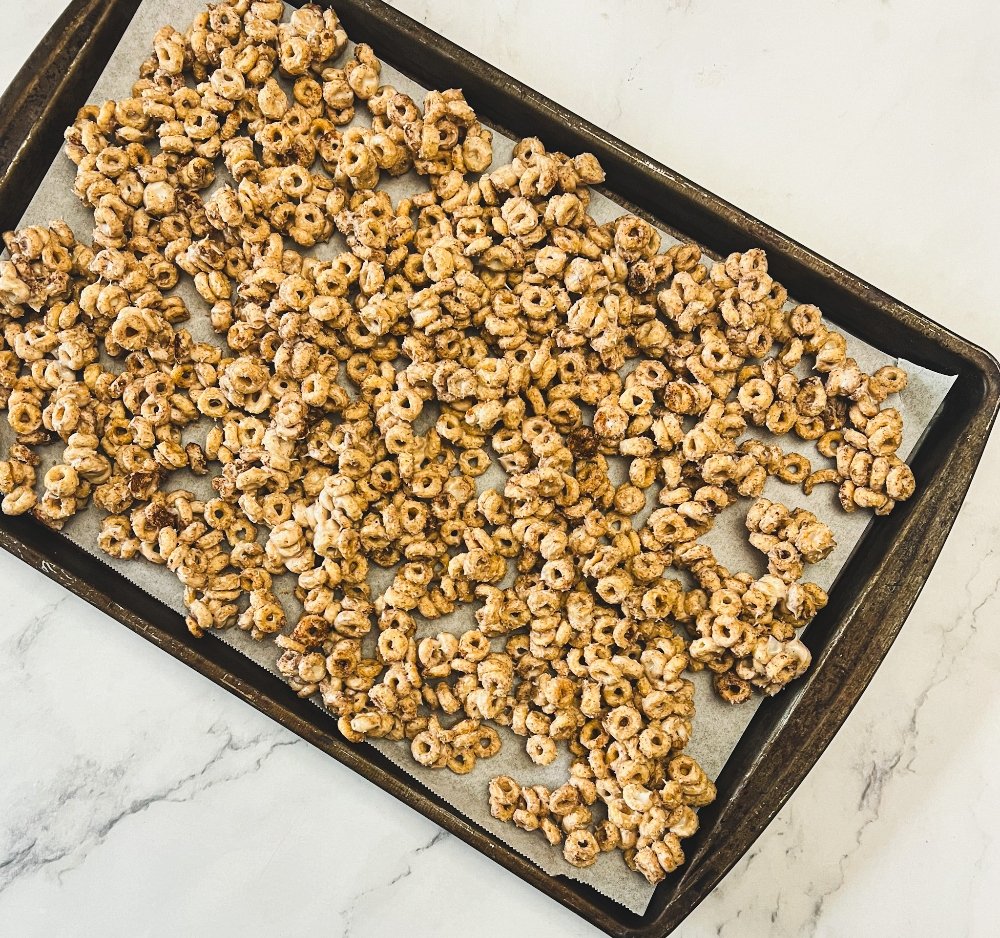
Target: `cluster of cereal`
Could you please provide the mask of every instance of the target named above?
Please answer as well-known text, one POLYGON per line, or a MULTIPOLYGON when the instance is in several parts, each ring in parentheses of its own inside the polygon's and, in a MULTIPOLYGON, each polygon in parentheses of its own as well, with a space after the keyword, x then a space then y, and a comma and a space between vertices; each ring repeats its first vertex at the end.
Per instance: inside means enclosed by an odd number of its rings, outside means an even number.
POLYGON ((93 250, 77 243, 64 224, 7 235, 11 259, 0 264, 0 385, 17 440, 0 469, 3 509, 60 526, 92 498, 105 513, 98 546, 111 555, 163 564, 181 580, 191 633, 234 626, 280 647, 279 671, 300 696, 319 695, 347 739, 407 739, 417 763, 462 774, 501 748, 494 722, 522 737, 533 762, 550 765, 563 747, 572 757, 569 782, 553 792, 497 778, 489 790, 494 816, 543 833, 580 867, 613 848, 653 883, 675 868, 715 787, 684 750, 690 738, 694 688, 684 672, 709 667, 725 700, 778 691, 806 668, 809 653, 795 635, 827 601, 820 587, 800 581, 804 566, 832 549, 830 532, 810 515, 760 500, 747 517, 754 543, 768 554, 768 575, 727 571, 699 539, 740 496, 759 498, 769 475, 804 488, 837 482, 844 507, 886 511, 913 492, 913 476, 895 454, 902 438, 899 414, 881 404, 906 382, 898 368, 864 375, 814 306, 789 307, 758 249, 707 264, 695 244, 662 248, 657 230, 632 214, 601 225, 589 215, 590 187, 605 178, 595 157, 548 152, 537 138, 517 143, 510 164, 491 171, 492 140, 458 90, 428 93, 422 106, 381 82, 381 63, 364 44, 340 67, 348 39, 333 11, 306 5, 284 22, 281 2, 234 0, 203 12, 185 33, 163 28, 129 98, 83 109, 66 136, 66 152, 77 165, 75 192, 94 213, 93 250), (190 313, 171 291, 190 276, 224 345, 198 342, 181 325, 190 313), (749 425, 813 441, 837 466, 814 472, 807 458, 743 436, 749 425), (36 496, 34 447, 57 437, 67 445, 36 496), (177 469, 212 476, 212 499, 163 485, 177 469), (466 604, 475 608, 476 627, 458 636, 426 626, 466 604), (394 203, 379 182, 413 169, 424 188, 394 203), (291 619, 275 591, 275 577, 293 575, 303 614, 291 619), (337 233, 348 248, 330 260, 303 252, 337 233), (391 586, 376 596, 368 579, 373 565, 393 570, 391 586), (507 475, 496 489, 475 482, 495 461, 507 475), (221 160, 231 178, 207 196, 221 160), (792 370, 809 356, 816 374, 801 380, 792 370), (696 586, 665 575, 685 570, 696 586))
POLYGON ((743 573, 731 577, 703 544, 685 552, 684 562, 706 593, 688 626, 694 638, 687 651, 694 663, 715 671, 714 686, 722 698, 733 704, 749 699, 754 686, 772 695, 804 672, 812 659, 806 646, 794 636, 828 602, 825 592, 815 583, 800 583, 804 562, 815 563, 829 555, 835 545, 831 530, 811 513, 800 508, 791 513, 785 506, 760 497, 752 506, 746 518, 751 544, 768 556, 768 573, 756 580, 743 573))
MULTIPOLYGON (((897 502, 910 499, 916 487, 911 469, 896 455, 903 438, 903 421, 897 409, 882 406, 889 396, 900 392, 907 386, 907 373, 899 366, 883 366, 870 376, 862 371, 855 360, 847 356, 845 337, 828 329, 817 306, 801 305, 791 313, 790 326, 801 339, 790 358, 780 355, 778 367, 767 373, 768 362, 762 363, 762 374, 778 401, 794 401, 797 413, 812 416, 812 425, 803 428, 799 420, 794 429, 804 439, 815 439, 821 455, 836 458, 836 468, 809 473, 808 462, 797 471, 805 478, 789 478, 785 481, 801 481, 804 493, 810 494, 817 483, 839 483, 839 498, 845 512, 867 507, 879 515, 889 514, 897 502), (801 384, 780 367, 796 364, 802 351, 816 352, 815 370, 826 373, 825 383, 813 378, 801 384), (801 392, 806 391, 806 404, 802 401, 801 392)), ((767 390, 758 384, 755 388, 767 401, 767 390)))
MULTIPOLYGON (((108 350, 131 342, 132 336, 173 335, 171 324, 184 310, 149 282, 146 267, 117 271, 117 285, 104 284, 98 279, 110 273, 108 256, 78 243, 66 224, 55 222, 49 228, 31 227, 4 236, 11 259, 0 263, 0 297, 3 303, 3 392, 10 425, 18 438, 2 468, 5 514, 22 514, 28 512, 57 529, 92 497, 104 507, 119 503, 112 492, 133 485, 138 495, 151 493, 157 472, 185 451, 180 444, 180 428, 194 407, 177 404, 163 393, 146 403, 144 394, 129 386, 130 373, 117 377, 98 362, 101 339, 108 350), (45 473, 42 498, 33 490, 38 456, 31 448, 58 439, 66 444, 61 460, 45 473), (129 405, 135 421, 131 429, 127 414, 129 405)), ((157 349, 160 362, 172 357, 173 349, 157 349)))
POLYGON ((653 785, 651 780, 619 783, 607 765, 594 774, 583 771, 580 762, 572 767, 569 781, 555 790, 539 785, 523 788, 509 776, 496 776, 489 784, 489 802, 492 815, 528 831, 541 830, 551 845, 563 844, 564 857, 575 867, 593 866, 599 854, 617 849, 624 851, 627 863, 654 885, 685 862, 681 840, 694 834, 698 826, 696 808, 709 804, 715 798, 715 787, 692 757, 682 753, 665 760, 663 775, 653 785), (591 808, 599 799, 607 805, 607 817, 595 823, 591 808))

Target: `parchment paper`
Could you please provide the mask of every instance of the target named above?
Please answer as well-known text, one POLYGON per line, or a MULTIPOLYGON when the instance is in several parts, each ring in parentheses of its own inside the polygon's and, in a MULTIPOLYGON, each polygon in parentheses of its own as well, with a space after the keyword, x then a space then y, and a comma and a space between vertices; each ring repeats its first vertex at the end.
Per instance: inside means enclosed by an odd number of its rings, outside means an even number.
MULTIPOLYGON (((523 783, 556 786, 565 782, 569 760, 566 752, 550 767, 537 767, 526 757, 522 740, 500 726, 504 747, 496 758, 481 761, 466 777, 422 768, 411 759, 408 744, 376 740, 369 743, 443 799, 549 873, 566 876, 588 884, 634 912, 643 914, 654 889, 625 866, 618 851, 603 854, 591 869, 575 870, 538 833, 530 834, 491 818, 486 804, 486 781, 497 774, 510 774, 523 783)), ((204 0, 144 0, 89 98, 92 102, 129 95, 140 62, 150 53, 153 33, 167 23, 184 32, 194 15, 204 7, 204 0)), ((766 495, 794 507, 806 505, 834 530, 838 546, 826 560, 807 569, 805 576, 829 590, 872 520, 869 512, 844 513, 837 502, 835 485, 819 486, 808 500, 800 490, 769 477, 766 495)), ((761 697, 734 708, 722 702, 711 689, 707 673, 695 674, 697 711, 689 751, 715 779, 754 714, 761 697)), ((90 509, 72 518, 62 533, 182 615, 181 586, 171 572, 141 560, 117 561, 102 554, 95 548, 102 512, 90 509)), ((22 224, 43 224, 60 217, 69 223, 80 240, 89 241, 93 223, 91 214, 71 192, 76 167, 61 154, 52 165, 23 217, 22 224)), ((938 410, 954 379, 899 361, 909 374, 909 386, 893 403, 903 415, 905 431, 900 457, 908 457, 938 410)), ((729 568, 759 574, 765 571, 764 559, 747 541, 744 519, 750 499, 723 511, 706 540, 729 568)), ((272 642, 258 643, 236 628, 213 634, 274 673, 278 651, 272 642)), ((207 307, 187 277, 179 289, 193 315, 185 325, 198 340, 220 342, 207 323, 207 307)), ((867 372, 898 359, 849 336, 849 351, 867 372)), ((468 629, 472 620, 469 608, 425 626, 424 634, 468 629)), ((174 473, 167 484, 192 489, 200 498, 212 496, 207 477, 197 479, 188 473, 174 473)), ((381 79, 422 101, 424 90, 386 64, 381 79)), ((275 582, 290 621, 294 622, 301 608, 292 595, 294 580, 286 575, 275 582)), ((382 183, 394 198, 425 188, 425 182, 412 175, 382 183)), ((787 436, 781 439, 783 449, 801 452, 811 459, 815 470, 825 463, 812 444, 787 436)), ((602 221, 622 213, 621 207, 595 191, 590 212, 602 221)), ((496 133, 494 140, 495 166, 509 160, 512 142, 496 133)), ((376 568, 371 578, 376 596, 391 582, 392 572, 376 568)), ((345 248, 339 235, 315 250, 319 256, 333 256, 345 248)), ((480 488, 502 483, 503 474, 497 465, 480 479, 480 488)), ((43 456, 43 467, 56 461, 62 447, 51 447, 43 456)), ((10 428, 0 422, 0 442, 11 443, 10 428)), ((197 424, 185 439, 201 439, 205 429, 197 424)), ((218 166, 220 182, 226 178, 225 168, 218 166)), ((676 240, 663 232, 667 244, 676 240)))

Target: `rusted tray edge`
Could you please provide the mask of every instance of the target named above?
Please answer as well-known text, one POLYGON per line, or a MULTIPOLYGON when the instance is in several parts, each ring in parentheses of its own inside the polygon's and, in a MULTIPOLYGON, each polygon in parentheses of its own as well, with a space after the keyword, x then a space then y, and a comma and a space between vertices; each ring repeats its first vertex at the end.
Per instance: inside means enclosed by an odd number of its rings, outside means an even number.
MULTIPOLYGON (((683 918, 739 858, 796 787, 860 696, 909 612, 955 518, 996 413, 1000 385, 996 362, 985 352, 722 201, 482 63, 476 66, 500 87, 543 103, 554 114, 575 123, 575 129, 615 148, 637 164, 663 178, 658 183, 692 193, 756 240, 775 244, 769 250, 797 254, 843 286, 856 300, 924 333, 962 361, 961 390, 973 408, 958 449, 937 470, 915 509, 907 514, 903 543, 912 545, 907 559, 899 549, 893 557, 908 561, 909 575, 899 589, 877 606, 871 582, 856 596, 847 613, 848 622, 864 608, 869 621, 878 623, 877 639, 860 659, 842 642, 834 642, 805 681, 780 704, 786 716, 769 735, 769 741, 803 720, 802 698, 835 700, 841 708, 836 718, 812 722, 807 745, 808 761, 769 766, 763 755, 719 807, 720 820, 734 813, 747 790, 773 776, 772 796, 755 800, 747 823, 756 830, 741 829, 718 844, 705 842, 666 903, 640 919, 615 906, 610 913, 587 897, 592 891, 551 878, 486 833, 412 786, 412 778, 402 781, 295 712, 289 704, 236 677, 174 635, 115 602, 107 592, 79 578, 42 552, 31 549, 4 525, 0 544, 141 634, 347 764, 611 934, 663 934, 683 918), (926 507, 936 503, 937 507, 928 523, 926 507), (830 667, 839 672, 839 680, 829 681, 830 667), (712 862, 701 862, 709 850, 712 862)), ((79 61, 81 45, 72 40, 96 10, 105 33, 112 14, 129 20, 134 3, 78 0, 49 34, 0 102, 0 140, 13 140, 14 123, 34 128, 38 115, 54 120, 57 101, 38 94, 40 65, 52 65, 68 84, 74 72, 66 66, 79 61), (10 120, 12 92, 17 92, 19 120, 10 120)), ((358 12, 402 23, 414 38, 480 62, 387 6, 363 0, 336 3, 345 20, 358 12)), ((44 140, 35 139, 35 147, 21 145, 16 154, 47 166, 51 158, 39 155, 44 140)), ((0 191, 6 194, 10 176, 6 151, 2 152, 0 191)), ((902 565, 887 557, 872 579, 902 565)), ((752 744, 752 725, 740 746, 752 744)))

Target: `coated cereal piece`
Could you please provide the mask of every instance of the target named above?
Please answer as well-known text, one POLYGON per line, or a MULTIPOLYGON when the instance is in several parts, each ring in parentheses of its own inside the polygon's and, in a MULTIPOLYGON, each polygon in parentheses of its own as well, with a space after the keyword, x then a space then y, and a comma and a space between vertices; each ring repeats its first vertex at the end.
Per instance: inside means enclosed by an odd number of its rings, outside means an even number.
POLYGON ((596 861, 597 856, 601 852, 594 834, 585 829, 578 829, 568 835, 564 843, 563 855, 570 864, 579 868, 585 868, 593 865, 596 861))

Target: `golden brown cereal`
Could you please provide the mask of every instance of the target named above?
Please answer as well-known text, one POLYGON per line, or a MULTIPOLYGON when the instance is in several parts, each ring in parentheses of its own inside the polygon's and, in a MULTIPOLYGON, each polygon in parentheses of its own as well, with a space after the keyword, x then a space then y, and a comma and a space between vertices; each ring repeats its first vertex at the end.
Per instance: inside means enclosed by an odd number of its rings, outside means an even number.
POLYGON ((760 497, 769 474, 804 488, 835 481, 843 508, 884 513, 915 492, 912 471, 897 457, 904 427, 897 411, 882 404, 907 383, 896 365, 865 375, 815 306, 788 305, 759 248, 709 260, 695 244, 666 244, 648 221, 628 214, 601 225, 589 214, 590 188, 605 178, 594 155, 550 152, 537 137, 518 141, 508 165, 493 166, 492 139, 458 89, 429 92, 420 103, 384 84, 375 51, 361 43, 346 57, 347 37, 334 11, 305 4, 283 22, 280 2, 219 3, 185 30, 160 29, 130 98, 84 108, 67 132, 65 151, 76 167, 74 191, 94 216, 91 248, 60 222, 7 233, 0 272, 0 396, 14 440, 0 466, 2 509, 58 527, 92 500, 106 512, 97 545, 116 559, 141 557, 178 577, 192 634, 234 626, 280 647, 278 670, 299 696, 318 694, 347 740, 406 739, 418 764, 466 775, 501 749, 494 722, 525 738, 527 756, 542 766, 568 755, 567 782, 552 791, 498 776, 488 786, 492 816, 541 833, 581 868, 615 848, 652 883, 675 871, 715 786, 686 753, 695 693, 686 671, 709 668, 718 694, 733 703, 781 690, 810 663, 797 633, 826 603, 826 593, 800 576, 834 547, 829 529, 804 509, 791 510, 760 497), (721 566, 701 538, 740 495, 757 498, 746 518, 751 542, 767 555, 769 573, 759 578, 721 566), (813 470, 809 458, 746 435, 749 426, 810 441, 837 465, 813 470), (394 203, 380 182, 413 169, 413 195, 394 203), (472 607, 476 623, 457 634, 433 622, 472 607), (187 276, 205 306, 189 310, 172 289, 187 276), (201 314, 218 339, 199 343, 182 323, 201 314), (208 476, 211 496, 195 497, 175 472, 208 476), (335 257, 304 251, 338 233, 347 247, 335 257), (391 586, 375 594, 368 578, 375 567, 393 568, 391 586), (276 591, 279 576, 294 577, 295 613, 276 591), (61 449, 42 471, 34 447, 51 442, 61 449))
POLYGON ((577 829, 568 835, 565 842, 563 853, 567 861, 573 866, 582 868, 592 866, 600 852, 600 848, 593 833, 585 829, 577 829))

